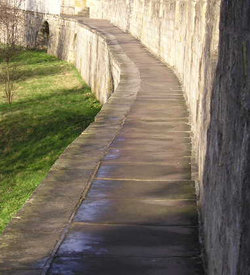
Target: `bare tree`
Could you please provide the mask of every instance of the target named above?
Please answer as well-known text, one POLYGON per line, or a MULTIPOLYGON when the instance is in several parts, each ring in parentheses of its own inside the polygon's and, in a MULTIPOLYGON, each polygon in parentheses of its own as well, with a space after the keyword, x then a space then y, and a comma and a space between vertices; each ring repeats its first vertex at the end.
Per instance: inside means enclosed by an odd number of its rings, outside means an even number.
POLYGON ((22 40, 22 28, 24 23, 23 16, 22 6, 25 0, 0 0, 0 58, 0 81, 2 82, 4 95, 8 103, 10 104, 12 103, 15 89, 15 83, 18 78, 18 67, 14 59, 19 55, 22 48, 21 46, 22 40))

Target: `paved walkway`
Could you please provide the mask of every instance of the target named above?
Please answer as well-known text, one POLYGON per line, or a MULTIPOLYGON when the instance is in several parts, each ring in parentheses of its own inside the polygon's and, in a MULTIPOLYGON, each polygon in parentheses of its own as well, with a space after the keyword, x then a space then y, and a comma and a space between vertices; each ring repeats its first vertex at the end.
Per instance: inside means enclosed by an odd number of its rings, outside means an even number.
POLYGON ((93 274, 201 274, 200 259, 196 258, 199 254, 197 219, 194 184, 191 180, 190 153, 190 128, 188 124, 188 115, 180 85, 173 72, 157 60, 135 39, 108 24, 107 26, 96 23, 97 27, 115 35, 123 50, 139 69, 141 78, 141 88, 126 120, 122 129, 111 145, 98 170, 87 198, 81 205, 64 240, 57 253, 50 270, 51 274, 63 274, 66 270, 74 273, 93 274))
POLYGON ((82 201, 50 261, 46 273, 51 274, 131 275, 143 274, 154 275, 167 274, 171 275, 194 274, 203 274, 199 250, 197 216, 194 183, 191 179, 191 170, 190 161, 191 155, 190 128, 188 124, 188 113, 179 82, 173 72, 150 54, 141 44, 130 35, 122 32, 117 28, 104 21, 91 21, 96 28, 114 35, 126 54, 135 64, 140 71, 141 84, 137 97, 128 114, 123 126, 114 139, 93 178, 91 187, 86 199, 82 201))

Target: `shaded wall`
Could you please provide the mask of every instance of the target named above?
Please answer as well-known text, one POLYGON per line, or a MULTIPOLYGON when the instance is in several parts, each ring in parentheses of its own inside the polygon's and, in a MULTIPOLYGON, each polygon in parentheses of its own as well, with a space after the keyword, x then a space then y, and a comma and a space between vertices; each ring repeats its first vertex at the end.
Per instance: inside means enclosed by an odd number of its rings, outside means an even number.
POLYGON ((208 142, 203 184, 204 188, 203 213, 206 249, 210 274, 238 274, 245 275, 250 274, 250 124, 250 9, 250 1, 229 1, 223 0, 222 4, 218 66, 214 80, 211 113, 211 122, 208 134, 208 142))

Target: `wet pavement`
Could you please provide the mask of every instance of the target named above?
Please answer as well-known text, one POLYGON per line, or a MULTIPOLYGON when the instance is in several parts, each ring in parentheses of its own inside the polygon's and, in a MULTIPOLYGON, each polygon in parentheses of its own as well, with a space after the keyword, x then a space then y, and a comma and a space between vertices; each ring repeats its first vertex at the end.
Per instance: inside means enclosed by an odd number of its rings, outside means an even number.
POLYGON ((115 36, 125 52, 140 70, 141 87, 122 128, 110 146, 100 165, 86 199, 82 202, 64 239, 54 259, 48 274, 151 274, 168 274, 172 275, 189 274, 203 274, 198 237, 198 227, 194 183, 191 179, 191 167, 190 162, 191 156, 190 129, 187 110, 179 82, 171 70, 162 64, 156 59, 136 40, 108 24, 100 27, 110 32, 115 36))
MULTIPOLYGON (((41 186, 39 198, 34 201, 37 208, 24 208, 24 220, 33 219, 34 225, 42 231, 30 230, 14 238, 12 232, 13 224, 5 235, 4 240, 8 244, 8 235, 12 237, 10 247, 20 243, 20 254, 12 248, 6 251, 5 265, 2 261, 2 273, 0 256, 0 274, 76 274, 97 275, 183 275, 203 274, 198 235, 198 218, 196 204, 194 183, 191 178, 191 152, 190 129, 188 122, 188 113, 180 84, 172 71, 146 50, 144 46, 130 35, 123 32, 105 21, 87 20, 89 26, 106 33, 112 34, 120 44, 124 52, 139 70, 141 83, 135 100, 131 103, 126 104, 125 99, 114 98, 114 100, 125 100, 113 109, 117 116, 108 117, 105 113, 105 107, 100 121, 88 130, 87 134, 80 138, 63 154, 63 158, 56 163, 57 170, 51 172, 46 180, 55 184, 55 188, 41 186), (113 139, 112 132, 118 130, 115 123, 104 130, 103 121, 112 123, 126 108, 130 109, 122 126, 113 139), (82 178, 87 178, 83 186, 90 190, 81 195, 82 178), (49 220, 49 214, 56 206, 58 209, 49 220), (27 242, 20 242, 21 238, 25 238, 28 233, 27 242), (60 212, 68 210, 61 219, 60 212), (26 253, 27 259, 21 256, 22 251, 26 253), (88 140, 88 145, 82 146, 82 142, 88 140), (59 197, 54 201, 56 189, 59 197), (92 159, 91 163, 86 162, 87 157, 92 159), (98 170, 92 169, 97 162, 98 170), (73 164, 74 169, 65 169, 73 164), (86 183, 91 178, 90 188, 86 183), (6 265, 12 266, 13 270, 9 270, 6 265), (110 141, 108 148, 103 146, 110 141), (47 196, 47 204, 43 202, 47 196)), ((13 227, 23 232, 22 226, 31 228, 28 222, 24 224, 15 221, 13 227)), ((124 89, 129 89, 129 85, 124 89)))

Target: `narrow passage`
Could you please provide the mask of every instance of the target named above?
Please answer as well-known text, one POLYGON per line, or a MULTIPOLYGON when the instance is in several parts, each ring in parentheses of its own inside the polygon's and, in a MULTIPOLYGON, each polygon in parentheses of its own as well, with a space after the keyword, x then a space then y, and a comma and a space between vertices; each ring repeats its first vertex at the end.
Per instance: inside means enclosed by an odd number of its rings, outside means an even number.
POLYGON ((203 274, 198 237, 198 226, 194 184, 191 178, 191 151, 190 128, 188 121, 188 114, 182 90, 177 78, 172 71, 149 53, 137 40, 105 21, 89 20, 94 27, 100 30, 114 35, 129 58, 133 61, 140 71, 141 87, 136 99, 121 130, 112 143, 99 168, 92 183, 90 191, 78 210, 69 229, 54 258, 49 270, 49 274, 120 274, 158 274, 203 274))

